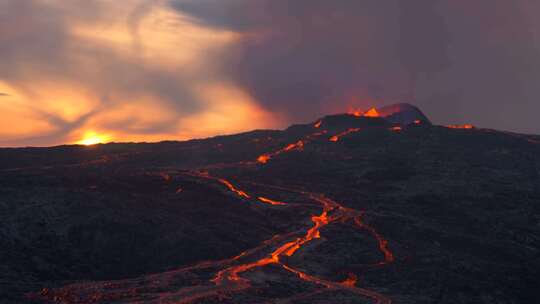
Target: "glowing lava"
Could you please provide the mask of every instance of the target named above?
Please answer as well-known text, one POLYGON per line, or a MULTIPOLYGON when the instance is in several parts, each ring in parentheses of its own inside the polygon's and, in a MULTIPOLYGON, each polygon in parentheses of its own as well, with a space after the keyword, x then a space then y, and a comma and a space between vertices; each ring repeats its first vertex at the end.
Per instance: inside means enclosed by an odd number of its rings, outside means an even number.
POLYGON ((268 154, 264 154, 260 156, 259 156, 257 160, 260 163, 264 164, 268 162, 271 158, 272 157, 268 154))
POLYGON ((343 285, 349 287, 355 287, 358 281, 358 277, 353 273, 350 273, 347 279, 341 283, 343 285))
POLYGON ((322 199, 324 206, 322 215, 312 217, 312 219, 314 226, 307 231, 305 236, 298 238, 294 241, 288 242, 275 249, 268 257, 262 258, 254 262, 231 267, 220 271, 212 281, 217 285, 222 285, 229 281, 249 283, 249 281, 240 277, 239 274, 254 268, 265 266, 271 264, 279 264, 284 268, 296 274, 301 278, 305 280, 320 284, 319 280, 313 279, 308 275, 299 271, 293 270, 279 260, 281 255, 292 256, 303 245, 312 240, 320 237, 320 229, 324 226, 329 224, 330 222, 327 216, 328 212, 334 208, 332 204, 322 199))
POLYGON ((470 124, 465 124, 463 125, 451 125, 447 126, 447 128, 456 129, 475 129, 475 126, 474 126, 470 124))
POLYGON ((269 199, 264 197, 258 197, 258 200, 264 203, 265 203, 273 205, 287 205, 286 203, 269 199))
POLYGON ((367 111, 367 112, 362 115, 365 117, 369 117, 371 118, 380 117, 380 115, 376 108, 371 108, 371 109, 367 111))
POLYGON ((354 110, 349 110, 347 113, 354 116, 359 117, 363 116, 364 113, 360 110, 358 110, 352 109, 354 110))
POLYGON ((305 144, 303 140, 300 140, 295 143, 287 145, 287 146, 282 149, 279 150, 272 153, 267 153, 262 155, 257 158, 257 162, 263 164, 267 163, 270 159, 280 154, 294 150, 302 151, 304 147, 305 144))
POLYGON ((247 193, 243 191, 238 189, 228 181, 224 179, 220 178, 219 177, 218 181, 225 185, 229 190, 235 193, 239 196, 250 199, 250 197, 247 193))
MULTIPOLYGON (((116 281, 112 283, 104 283, 101 288, 99 284, 88 284, 90 293, 87 302, 81 301, 77 294, 70 294, 69 289, 57 292, 41 292, 40 297, 52 299, 56 302, 69 303, 94 303, 94 299, 120 299, 125 296, 128 289, 128 296, 137 296, 137 291, 143 282, 150 280, 155 283, 158 290, 165 288, 170 289, 171 279, 175 274, 190 273, 215 268, 219 269, 212 280, 213 284, 202 284, 156 293, 156 303, 167 303, 188 304, 207 298, 216 297, 220 300, 223 295, 242 291, 252 287, 251 280, 240 275, 245 272, 268 265, 276 265, 289 272, 294 274, 301 280, 320 286, 318 293, 340 290, 371 299, 373 303, 388 304, 392 303, 391 299, 374 291, 357 287, 358 279, 354 273, 350 273, 347 279, 341 282, 334 282, 291 267, 283 257, 293 256, 302 246, 315 239, 321 238, 321 228, 336 223, 352 222, 359 228, 367 230, 378 240, 380 250, 384 253, 384 261, 374 265, 383 265, 394 261, 394 257, 388 247, 388 242, 372 227, 365 224, 361 221, 362 212, 345 207, 321 194, 289 189, 279 186, 264 185, 271 189, 281 189, 288 192, 300 194, 321 205, 322 213, 311 217, 313 225, 304 232, 298 231, 282 235, 277 235, 264 242, 258 247, 245 251, 233 258, 224 260, 204 262, 185 268, 162 274, 153 275, 151 279, 146 277, 142 281, 137 279, 116 281), (299 234, 301 235, 292 240, 289 238, 299 234), (269 250, 266 255, 260 256, 265 250, 269 250)), ((238 189, 224 179, 212 177, 206 172, 185 173, 203 178, 215 180, 226 185, 229 190, 243 197, 247 196, 246 192, 238 189)), ((74 291, 82 291, 78 285, 73 285, 74 291)), ((263 201, 276 202, 269 199, 257 197, 263 201)))
POLYGON ((358 109, 350 109, 346 112, 350 115, 352 115, 358 117, 372 117, 370 118, 377 117, 382 117, 376 108, 372 108, 365 112, 364 112, 358 109))
POLYGON ((291 144, 284 148, 284 151, 290 151, 295 149, 302 150, 304 146, 304 142, 301 140, 296 143, 292 144, 291 144))
MULTIPOLYGON (((294 274, 304 281, 320 286, 322 292, 339 290, 348 292, 374 300, 374 303, 391 304, 391 300, 383 295, 373 291, 357 287, 358 279, 354 273, 350 273, 347 279, 341 282, 336 282, 325 279, 294 268, 287 264, 287 257, 291 257, 306 244, 321 237, 321 229, 329 225, 343 223, 353 223, 357 228, 365 230, 377 240, 379 249, 384 256, 384 260, 374 265, 383 265, 393 262, 395 258, 388 246, 388 241, 372 227, 362 222, 362 212, 345 207, 319 193, 308 192, 304 190, 288 189, 282 186, 274 186, 259 184, 270 189, 278 189, 303 196, 321 206, 322 210, 320 214, 311 216, 312 226, 282 235, 276 235, 259 246, 243 252, 234 258, 218 261, 203 262, 199 264, 162 275, 156 275, 154 282, 170 288, 170 274, 199 270, 216 269, 212 280, 213 284, 203 284, 181 288, 173 291, 158 293, 156 303, 169 303, 186 304, 206 298, 215 297, 219 299, 225 294, 242 291, 252 287, 251 282, 248 278, 242 277, 241 274, 253 269, 269 265, 276 265, 289 272, 294 274)), ((302 151, 306 143, 315 137, 326 134, 326 130, 310 135, 273 153, 265 153, 256 160, 260 163, 266 163, 273 157, 279 154, 295 150, 302 151)), ((240 198, 247 199, 252 198, 248 193, 235 187, 232 183, 225 179, 209 175, 208 171, 199 171, 184 174, 218 182, 240 198)), ((291 205, 261 196, 255 196, 258 201, 270 205, 291 205)), ((330 138, 330 141, 338 142, 341 137, 361 130, 358 128, 351 128, 330 138)), ((69 293, 63 294, 59 297, 48 292, 43 296, 55 299, 68 299, 69 293)), ((363 115, 369 117, 379 117, 379 113, 374 108, 363 115)), ((175 181, 169 174, 162 174, 163 178, 169 182, 175 181)), ((134 280, 134 284, 139 288, 141 281, 134 280)), ((111 296, 115 296, 114 291, 108 290, 111 296)), ((248 166, 256 162, 244 162, 248 166)), ((319 128, 321 124, 317 123, 314 127, 319 128)), ((122 292, 118 292, 117 296, 122 296, 122 292)), ((300 208, 303 203, 295 206, 300 208)), ((96 293, 92 296, 101 296, 96 293)))
POLYGON ((340 139, 342 137, 352 133, 358 132, 362 129, 358 128, 352 128, 343 132, 331 137, 329 140, 333 142, 338 142, 340 139))
POLYGON ((379 248, 384 255, 385 259, 384 262, 378 263, 381 265, 392 263, 395 259, 393 253, 389 250, 388 245, 388 241, 381 236, 374 228, 362 222, 360 217, 356 217, 354 220, 355 224, 359 227, 368 231, 377 239, 379 246, 379 248))

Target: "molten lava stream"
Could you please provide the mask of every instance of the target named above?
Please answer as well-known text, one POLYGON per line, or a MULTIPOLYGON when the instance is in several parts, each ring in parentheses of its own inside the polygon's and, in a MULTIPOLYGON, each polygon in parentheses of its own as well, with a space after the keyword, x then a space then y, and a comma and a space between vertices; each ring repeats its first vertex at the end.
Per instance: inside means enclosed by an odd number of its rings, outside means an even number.
POLYGON ((358 128, 351 128, 334 136, 332 136, 329 140, 333 142, 335 142, 339 141, 341 137, 345 136, 352 133, 358 132, 362 129, 358 128))
POLYGON ((239 190, 233 185, 228 181, 222 178, 218 178, 217 180, 221 183, 225 185, 231 191, 242 197, 249 199, 250 197, 247 193, 241 190, 239 190))
POLYGON ((475 127, 473 125, 469 124, 466 124, 462 125, 448 125, 447 128, 456 129, 475 129, 475 127))
MULTIPOLYGON (((358 217, 359 212, 355 210, 346 208, 333 201, 328 199, 321 195, 309 194, 311 198, 320 203, 323 207, 323 211, 320 216, 312 216, 313 227, 307 230, 304 237, 298 238, 294 241, 287 242, 273 251, 269 256, 253 262, 230 267, 219 272, 212 281, 218 286, 222 286, 235 283, 241 284, 245 286, 249 286, 249 280, 240 277, 240 274, 255 268, 273 264, 278 264, 286 270, 295 274, 301 279, 312 283, 324 286, 329 289, 343 289, 359 295, 373 299, 378 303, 390 304, 391 300, 375 292, 355 287, 357 281, 356 276, 351 275, 345 282, 332 282, 316 277, 295 269, 283 263, 280 258, 282 255, 291 256, 304 245, 314 239, 320 238, 320 229, 325 226, 335 222, 345 221, 349 219, 354 219, 364 226, 360 221, 358 217), (329 212, 333 212, 336 214, 329 217, 329 212)), ((377 238, 380 244, 381 250, 393 260, 393 257, 386 247, 387 243, 382 238, 373 228, 366 226, 377 238)))
MULTIPOLYGON (((302 139, 297 141, 296 143, 290 144, 283 148, 274 152, 262 154, 257 158, 257 162, 261 164, 265 164, 269 161, 274 157, 283 153, 289 152, 295 150, 302 151, 304 147, 307 143, 315 138, 323 135, 327 133, 327 130, 324 130, 308 135, 302 139)), ((320 121, 313 126, 316 128, 320 128, 322 121, 320 121)))
MULTIPOLYGON (((313 226, 306 231, 304 236, 291 241, 286 242, 279 246, 267 256, 251 262, 228 267, 218 272, 212 281, 216 287, 203 289, 183 298, 179 303, 189 303, 198 299, 214 296, 222 292, 240 291, 250 287, 250 280, 240 277, 240 274, 256 268, 272 264, 280 265, 284 269, 296 275, 302 280, 323 286, 329 290, 340 289, 373 299, 377 303, 390 304, 391 300, 375 292, 356 287, 357 278, 353 274, 343 282, 332 282, 316 277, 295 269, 283 263, 279 257, 285 256, 291 257, 304 245, 313 240, 320 238, 320 230, 325 226, 338 222, 344 222, 353 218, 357 226, 367 230, 378 240, 380 250, 385 254, 385 261, 379 264, 391 263, 394 259, 393 255, 387 247, 388 243, 375 229, 361 222, 359 211, 347 208, 327 198, 323 195, 289 188, 257 184, 262 186, 305 195, 321 205, 323 209, 320 215, 312 217, 313 226)), ((247 258, 252 254, 280 240, 279 235, 265 242, 260 246, 242 253, 230 260, 237 261, 242 258, 247 258)), ((242 197, 249 196, 243 191, 239 190, 230 183, 223 179, 210 177, 206 172, 202 177, 216 179, 227 186, 229 190, 242 197)), ((286 204, 258 196, 258 200, 271 204, 286 204)))
POLYGON ((270 159, 280 154, 294 150, 298 150, 300 151, 302 150, 304 146, 304 142, 303 140, 299 140, 298 142, 291 144, 288 145, 282 149, 279 150, 275 152, 271 153, 264 154, 258 157, 257 161, 262 164, 263 164, 267 163, 270 159))
POLYGON ((269 256, 256 261, 255 262, 231 267, 220 271, 212 281, 219 285, 226 281, 246 281, 240 277, 239 274, 254 268, 264 266, 271 264, 278 264, 283 265, 280 261, 280 256, 282 255, 291 256, 303 245, 312 240, 320 237, 320 228, 329 224, 327 216, 328 211, 325 206, 323 213, 319 216, 313 216, 312 219, 314 226, 307 231, 305 237, 298 238, 294 241, 287 242, 276 249, 269 256))
POLYGON ((349 287, 355 287, 358 281, 358 277, 353 273, 350 273, 347 279, 341 283, 343 285, 349 287))
POLYGON ((394 262, 395 258, 392 252, 389 250, 388 245, 388 241, 381 236, 374 228, 362 222, 360 217, 355 217, 354 220, 355 224, 359 227, 368 231, 369 232, 377 239, 379 248, 384 255, 384 261, 379 263, 378 264, 378 265, 382 265, 389 264, 393 262, 394 262))
MULTIPOLYGON (((295 274, 300 280, 323 286, 328 290, 344 290, 365 297, 373 299, 376 303, 389 304, 391 300, 375 292, 361 288, 355 286, 357 281, 353 275, 343 282, 332 282, 293 268, 282 261, 282 257, 290 257, 310 241, 321 238, 320 230, 324 227, 336 223, 345 222, 353 219, 355 224, 359 227, 368 230, 378 241, 380 250, 385 254, 385 263, 391 263, 394 259, 393 255, 388 248, 388 242, 372 227, 362 223, 359 211, 352 209, 346 208, 320 194, 274 186, 267 187, 276 189, 280 188, 286 191, 298 193, 318 203, 322 208, 321 214, 310 217, 313 225, 305 231, 301 237, 291 240, 289 236, 296 234, 295 232, 284 236, 276 236, 259 246, 244 252, 233 258, 226 260, 200 263, 196 265, 176 271, 178 273, 193 270, 207 269, 209 267, 220 269, 212 280, 213 285, 207 285, 203 284, 195 286, 185 287, 175 291, 157 293, 158 300, 151 302, 185 304, 206 298, 219 296, 225 293, 238 292, 251 287, 251 282, 239 275, 250 270, 272 264, 278 265, 285 270, 295 274), (241 262, 239 261, 252 259, 262 251, 270 247, 275 248, 268 255, 250 262, 241 262), (241 264, 231 266, 234 262, 241 264)), ((207 172, 193 172, 185 174, 202 178, 215 180, 226 186, 228 190, 245 199, 252 198, 246 192, 238 189, 227 180, 210 176, 207 172)), ((285 203, 276 201, 259 196, 258 199, 263 202, 274 205, 280 205, 285 203)), ((121 297, 127 293, 120 291, 115 295, 121 297)), ((165 281, 161 284, 167 285, 169 281, 164 274, 165 281)), ((159 275, 156 275, 156 282, 160 282, 159 275)))
POLYGON ((286 203, 269 199, 264 197, 258 197, 258 200, 264 203, 265 203, 273 205, 287 205, 286 203))
MULTIPOLYGON (((312 283, 325 286, 327 288, 344 289, 357 294, 374 299, 378 303, 392 303, 389 299, 377 293, 360 288, 355 287, 356 282, 356 278, 349 277, 345 282, 338 283, 324 280, 295 269, 283 263, 279 258, 284 255, 290 257, 294 255, 301 247, 312 240, 320 238, 320 231, 323 227, 335 222, 342 222, 353 219, 359 227, 366 229, 374 235, 379 243, 379 247, 385 255, 385 263, 389 263, 393 261, 393 256, 387 247, 387 241, 373 228, 362 223, 359 216, 360 212, 352 209, 346 208, 320 194, 313 193, 280 187, 275 187, 269 186, 273 188, 280 188, 285 191, 294 192, 307 196, 321 205, 323 209, 319 216, 312 216, 311 219, 314 225, 306 231, 305 235, 293 241, 286 242, 274 250, 269 256, 262 258, 250 263, 246 263, 226 268, 218 272, 213 280, 219 291, 227 290, 222 288, 233 284, 237 284, 235 288, 229 289, 230 291, 237 290, 242 290, 250 286, 250 281, 244 278, 240 277, 240 274, 255 268, 261 267, 272 264, 277 264, 281 266, 286 270, 295 274, 301 279, 312 283), (329 217, 330 212, 335 213, 329 217)), ((217 179, 228 186, 229 189, 240 196, 245 197, 246 193, 234 187, 230 182, 224 183, 225 179, 217 179)), ((274 204, 282 202, 275 201, 262 197, 258 197, 261 201, 274 204)), ((202 297, 210 296, 216 294, 216 292, 206 291, 202 297)), ((237 260, 248 255, 246 251, 233 259, 237 260)), ((208 173, 201 175, 206 178, 211 178, 208 173)), ((188 303, 183 301, 180 303, 188 303)), ((197 299, 202 298, 197 296, 197 299)))
MULTIPOLYGON (((232 192, 241 197, 247 199, 251 199, 251 196, 246 192, 237 188, 229 181, 223 178, 213 177, 207 172, 202 173, 200 172, 192 172, 187 175, 193 176, 200 177, 207 179, 215 180, 224 185, 232 192)), ((265 197, 259 196, 258 201, 263 203, 276 206, 281 205, 287 205, 287 203, 270 199, 265 197)))

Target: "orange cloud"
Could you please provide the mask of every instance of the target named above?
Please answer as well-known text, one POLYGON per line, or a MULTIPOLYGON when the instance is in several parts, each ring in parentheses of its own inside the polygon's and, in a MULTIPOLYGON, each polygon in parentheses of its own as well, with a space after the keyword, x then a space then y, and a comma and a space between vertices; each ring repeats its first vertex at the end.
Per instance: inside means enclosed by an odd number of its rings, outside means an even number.
MULTIPOLYGON (((235 32, 201 26, 180 13, 159 2, 145 2, 131 0, 91 4, 80 0, 81 7, 55 0, 47 1, 30 1, 26 8, 13 5, 9 9, 28 16, 28 21, 18 30, 16 25, 10 32, 10 39, 24 41, 28 48, 12 45, 16 55, 11 61, 12 74, 4 78, 0 74, 0 91, 10 94, 0 99, 0 137, 0 146, 51 145, 66 143, 89 144, 106 141, 145 141, 178 140, 244 131, 256 128, 275 126, 280 121, 262 110, 246 92, 220 76, 219 64, 212 60, 212 54, 228 47, 240 37, 235 32), (52 43, 56 43, 54 50, 47 49, 52 43)), ((22 23, 14 18, 13 22, 22 23)))

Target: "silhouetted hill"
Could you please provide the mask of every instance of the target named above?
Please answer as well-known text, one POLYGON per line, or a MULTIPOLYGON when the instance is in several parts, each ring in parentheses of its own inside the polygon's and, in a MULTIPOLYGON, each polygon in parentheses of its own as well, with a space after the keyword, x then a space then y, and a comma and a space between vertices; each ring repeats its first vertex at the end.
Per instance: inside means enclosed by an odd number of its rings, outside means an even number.
POLYGON ((537 299, 537 275, 540 271, 540 137, 480 129, 463 129, 434 126, 416 107, 402 106, 378 110, 382 117, 367 117, 344 114, 328 116, 307 125, 296 125, 282 131, 256 131, 201 140, 147 144, 114 144, 44 148, 0 149, 0 269, 0 296, 6 303, 278 303, 373 303, 532 303, 537 299))

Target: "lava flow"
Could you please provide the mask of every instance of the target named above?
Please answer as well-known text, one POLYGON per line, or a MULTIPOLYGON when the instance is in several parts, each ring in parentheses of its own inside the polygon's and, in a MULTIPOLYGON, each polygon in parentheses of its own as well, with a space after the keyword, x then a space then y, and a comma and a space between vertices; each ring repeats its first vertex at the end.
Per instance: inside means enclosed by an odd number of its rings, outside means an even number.
MULTIPOLYGON (((223 178, 214 177, 208 174, 208 172, 196 172, 194 173, 190 173, 187 175, 208 179, 215 180, 224 185, 232 192, 241 197, 247 199, 251 199, 251 197, 246 191, 240 190, 236 187, 229 181, 223 178)), ((278 206, 281 205, 287 205, 286 203, 270 199, 265 197, 260 196, 256 198, 259 201, 266 204, 278 206)), ((179 193, 184 190, 181 189, 175 193, 179 193)))
POLYGON ((250 197, 247 193, 241 190, 239 190, 233 185, 228 181, 224 179, 220 178, 217 180, 229 188, 232 192, 233 192, 242 197, 247 198, 249 199, 250 197))
POLYGON ((289 152, 294 150, 299 151, 303 151, 304 147, 308 142, 314 138, 321 136, 327 133, 327 132, 328 131, 324 130, 323 131, 317 132, 307 136, 303 139, 299 140, 295 143, 290 144, 283 148, 274 152, 262 154, 257 158, 257 162, 263 164, 267 163, 270 160, 274 157, 283 153, 289 152))
MULTIPOLYGON (((158 291, 151 303, 167 303, 186 304, 209 298, 221 298, 223 294, 237 293, 252 288, 252 282, 241 274, 255 269, 270 265, 276 265, 298 277, 299 279, 321 287, 316 294, 328 291, 343 291, 371 299, 374 303, 387 304, 393 303, 390 299, 376 292, 355 286, 359 283, 356 274, 351 273, 345 281, 336 282, 312 275, 288 265, 286 258, 292 257, 307 244, 321 237, 321 230, 328 225, 350 222, 359 228, 367 231, 377 239, 381 251, 384 256, 384 260, 376 265, 384 265, 394 261, 394 257, 388 246, 388 242, 373 228, 362 222, 362 212, 345 207, 321 194, 267 185, 267 189, 278 189, 303 196, 307 199, 321 206, 322 210, 320 214, 311 217, 312 226, 304 230, 296 231, 283 235, 277 235, 264 242, 259 246, 244 252, 231 259, 206 262, 167 273, 154 275, 148 278, 120 281, 98 285, 87 284, 90 294, 77 295, 71 294, 70 290, 81 292, 80 286, 75 285, 57 292, 48 290, 40 296, 58 303, 93 303, 126 297, 131 298, 138 302, 145 302, 143 296, 133 292, 145 282, 152 282, 158 291), (163 288, 171 288, 170 281, 172 277, 190 273, 194 271, 212 271, 209 269, 218 269, 211 281, 214 284, 199 284, 194 286, 182 287, 173 291, 162 292, 163 288), (260 255, 266 251, 268 252, 264 257, 260 255), (118 291, 110 286, 117 286, 118 291)), ((208 179, 227 185, 227 189, 241 197, 251 197, 244 191, 238 189, 225 179, 213 177, 205 172, 191 172, 186 175, 208 179)), ((271 203, 286 204, 258 196, 259 200, 271 203)), ((299 204, 295 206, 305 206, 305 204, 299 204)))
POLYGON ((269 199, 264 197, 258 197, 258 199, 259 201, 273 205, 287 205, 286 203, 269 199))
POLYGON ((353 273, 350 273, 347 279, 340 284, 344 284, 342 285, 349 287, 355 287, 358 281, 358 277, 353 273))
POLYGON ((378 265, 385 264, 389 264, 393 262, 394 262, 395 258, 393 254, 388 248, 388 241, 383 238, 374 228, 362 222, 360 217, 356 217, 355 219, 354 217, 354 223, 359 227, 366 230, 372 234, 377 240, 379 245, 379 248, 384 255, 386 259, 382 262, 378 265))
POLYGON ((264 154, 258 157, 257 161, 262 164, 266 163, 272 158, 280 154, 294 150, 302 150, 304 146, 304 140, 300 140, 295 143, 291 144, 290 144, 283 148, 275 152, 271 153, 264 154))
POLYGON ((352 133, 358 132, 362 129, 358 128, 352 128, 331 137, 330 138, 329 140, 333 142, 338 142, 340 139, 342 137, 352 133))
POLYGON ((388 250, 387 243, 373 228, 362 223, 360 217, 360 212, 352 209, 346 208, 331 200, 319 194, 309 193, 302 192, 322 205, 324 211, 318 216, 312 216, 313 226, 307 230, 304 236, 300 237, 293 241, 287 242, 277 248, 266 257, 257 260, 253 262, 230 267, 218 272, 216 276, 212 281, 216 284, 216 287, 223 286, 237 285, 234 290, 244 289, 250 287, 250 281, 239 275, 255 268, 266 266, 271 264, 275 264, 296 275, 301 279, 308 282, 325 287, 329 290, 346 290, 359 295, 373 299, 377 303, 390 304, 391 300, 375 292, 356 287, 357 279, 356 275, 350 274, 349 278, 343 282, 332 282, 306 273, 293 268, 282 261, 280 257, 284 256, 291 257, 304 245, 313 240, 321 237, 320 230, 324 227, 333 223, 345 222, 352 219, 360 228, 365 228, 379 240, 379 245, 385 256, 385 261, 379 264, 393 261, 393 254, 388 250))
MULTIPOLYGON (((304 201, 314 202, 308 208, 320 206, 322 210, 320 214, 311 216, 311 226, 307 228, 281 235, 277 235, 264 242, 259 246, 244 252, 231 259, 202 263, 173 272, 177 274, 188 272, 188 270, 207 271, 214 268, 214 275, 208 284, 200 283, 194 286, 181 287, 173 291, 162 292, 158 290, 157 300, 152 303, 168 303, 185 304, 213 297, 220 299, 223 294, 237 293, 251 288, 253 282, 244 276, 246 272, 269 265, 276 265, 282 269, 295 275, 301 280, 322 287, 317 293, 328 291, 343 291, 371 299, 374 303, 389 304, 393 302, 385 296, 373 291, 358 287, 358 279, 356 274, 351 273, 345 281, 337 282, 324 279, 295 268, 286 262, 309 243, 322 238, 321 231, 324 227, 335 224, 351 223, 358 228, 369 232, 377 241, 384 260, 374 265, 385 265, 393 262, 395 258, 388 245, 388 241, 372 227, 362 221, 363 212, 345 207, 319 193, 303 191, 281 187, 259 184, 259 186, 271 189, 277 189, 302 196, 304 201)), ((250 201, 254 199, 247 192, 236 187, 225 178, 212 176, 206 171, 183 173, 189 176, 210 180, 222 184, 239 198, 250 201)), ((327 131, 321 131, 308 136, 275 152, 261 155, 258 159, 258 163, 266 163, 273 157, 279 154, 295 150, 302 151, 305 144, 314 138, 323 135, 327 131)), ((274 200, 261 196, 253 196, 260 202, 274 206, 289 206, 302 207, 308 204, 292 204, 274 200)), ((56 303, 58 298, 61 303, 82 303, 77 296, 73 302, 64 297, 58 297, 52 293, 47 293, 46 297, 52 297, 56 303)), ((162 278, 154 280, 158 284, 163 284, 156 289, 171 288, 168 275, 164 274, 162 278)), ((340 137, 361 130, 358 128, 351 128, 330 138, 331 141, 339 141, 340 137)), ((129 292, 121 291, 111 295, 114 291, 106 290, 111 298, 126 296, 134 296, 129 292)), ((373 109, 363 115, 370 117, 378 117, 378 112, 373 109)), ((83 303, 94 303, 96 294, 89 296, 89 300, 83 303)), ((137 287, 142 281, 132 280, 132 284, 137 287)), ((168 174, 165 178, 168 183, 174 180, 168 174)), ((318 129, 323 122, 317 122, 314 126, 318 129)), ((122 283, 128 286, 127 280, 122 283)), ((97 287, 90 285, 89 289, 97 287)))
POLYGON ((456 129, 475 129, 475 127, 473 125, 469 124, 466 124, 462 125, 448 125, 447 128, 456 129))

